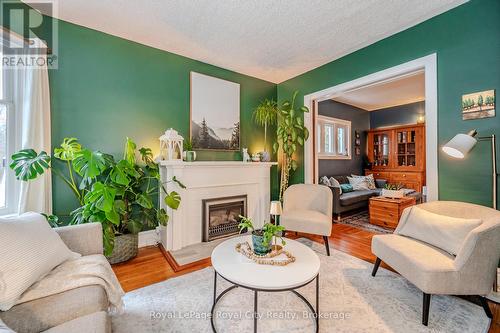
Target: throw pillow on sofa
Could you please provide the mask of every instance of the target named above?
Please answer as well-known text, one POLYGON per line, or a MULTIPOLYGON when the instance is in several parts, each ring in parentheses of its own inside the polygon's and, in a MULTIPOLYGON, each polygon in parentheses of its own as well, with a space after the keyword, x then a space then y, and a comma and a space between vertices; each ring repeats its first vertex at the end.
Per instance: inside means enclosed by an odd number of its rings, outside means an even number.
POLYGON ((324 176, 323 175, 320 179, 320 184, 327 185, 325 186, 329 186, 331 187, 332 185, 328 177, 324 176))
POLYGON ((352 174, 351 176, 354 178, 364 178, 368 184, 368 188, 371 190, 378 188, 376 186, 375 180, 373 176, 373 174, 367 175, 369 176, 364 176, 356 175, 352 174))
POLYGON ((347 177, 350 184, 351 185, 352 185, 354 191, 361 190, 370 190, 369 184, 368 184, 367 180, 363 177, 347 177))
POLYGON ((344 193, 348 193, 353 191, 353 186, 349 184, 340 184, 341 192, 344 193))
POLYGON ((69 250, 56 232, 50 226, 44 217, 37 213, 27 213, 16 217, 8 218, 0 218, 0 311, 7 311, 13 306, 22 294, 34 283, 42 278, 57 266, 67 260, 76 258, 80 255, 69 250))
POLYGON ((436 214, 425 210, 416 206, 412 206, 406 220, 400 230, 398 230, 398 234, 419 240, 437 247, 453 255, 457 255, 462 246, 465 239, 470 232, 481 224, 483 220, 477 219, 471 219, 457 218, 436 214))

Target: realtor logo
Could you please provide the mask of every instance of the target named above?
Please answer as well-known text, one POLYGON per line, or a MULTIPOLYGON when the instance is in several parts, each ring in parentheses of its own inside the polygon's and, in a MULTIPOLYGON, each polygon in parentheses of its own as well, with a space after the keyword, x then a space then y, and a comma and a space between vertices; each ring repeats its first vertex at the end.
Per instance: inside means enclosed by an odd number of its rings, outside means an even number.
POLYGON ((2 68, 37 67, 47 67, 51 69, 57 68, 58 32, 57 20, 52 18, 55 16, 56 5, 55 1, 45 0, 35 0, 23 2, 16 0, 2 0, 0 8, 0 23, 2 27, 1 52, 2 68))

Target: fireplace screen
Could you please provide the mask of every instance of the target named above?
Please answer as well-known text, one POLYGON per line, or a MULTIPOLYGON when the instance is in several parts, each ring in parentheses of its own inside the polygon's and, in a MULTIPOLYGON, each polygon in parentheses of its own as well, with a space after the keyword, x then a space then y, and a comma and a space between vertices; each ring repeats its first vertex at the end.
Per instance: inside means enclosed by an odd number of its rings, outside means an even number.
POLYGON ((206 242, 236 234, 239 232, 238 225, 240 220, 239 215, 245 216, 247 207, 247 196, 245 195, 239 196, 209 199, 203 200, 203 241, 206 242))

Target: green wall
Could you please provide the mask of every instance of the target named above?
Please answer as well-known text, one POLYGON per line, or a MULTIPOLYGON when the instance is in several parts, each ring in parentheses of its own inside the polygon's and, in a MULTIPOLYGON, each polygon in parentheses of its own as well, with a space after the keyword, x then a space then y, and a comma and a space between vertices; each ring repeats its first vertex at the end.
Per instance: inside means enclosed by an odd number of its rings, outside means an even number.
MULTIPOLYGON (((437 53, 438 75, 438 143, 440 147, 458 132, 465 132, 475 127, 481 135, 495 134, 500 137, 500 111, 497 106, 497 117, 488 119, 461 121, 461 94, 496 88, 498 95, 500 86, 500 0, 473 0, 465 4, 404 31, 278 85, 278 100, 288 99, 293 90, 300 90, 300 100, 305 95, 385 69, 433 53, 437 53)), ((461 200, 491 206, 491 156, 488 144, 480 142, 465 161, 452 160, 439 152, 439 195, 441 200, 461 200)), ((304 178, 302 167, 293 176, 293 182, 301 182, 304 178)))
MULTIPOLYGON (((156 153, 159 149, 158 137, 168 128, 176 128, 186 139, 189 135, 190 109, 190 70, 239 83, 241 92, 241 147, 249 147, 250 152, 260 151, 263 147, 263 129, 252 123, 252 109, 264 98, 276 98, 276 84, 271 83, 223 69, 177 55, 59 20, 59 69, 49 71, 51 97, 52 141, 54 148, 66 137, 76 137, 87 147, 121 156, 124 140, 128 136, 134 139, 139 146, 150 146, 156 153)), ((55 178, 53 190, 54 213, 64 216, 77 206, 71 193, 62 182, 55 178)), ((241 158, 240 152, 215 152, 203 151, 198 154, 198 160, 237 160, 241 158)), ((273 188, 276 188, 276 173, 273 169, 273 188)))

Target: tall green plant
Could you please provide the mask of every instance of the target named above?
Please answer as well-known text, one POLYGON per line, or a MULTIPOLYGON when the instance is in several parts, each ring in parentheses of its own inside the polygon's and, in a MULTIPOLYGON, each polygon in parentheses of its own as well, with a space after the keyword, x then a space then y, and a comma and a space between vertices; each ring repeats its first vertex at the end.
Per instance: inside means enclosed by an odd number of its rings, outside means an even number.
POLYGON ((298 164, 295 154, 299 146, 303 146, 309 135, 309 131, 304 125, 303 114, 309 112, 309 109, 305 106, 296 107, 296 98, 299 91, 294 91, 291 101, 284 101, 279 109, 278 115, 277 140, 273 146, 274 153, 281 152, 280 188, 279 197, 282 201, 283 194, 289 184, 289 180, 291 172, 297 170, 298 164))
MULTIPOLYGON (((24 149, 12 155, 12 162, 10 166, 15 172, 17 179, 24 181, 30 181, 45 173, 49 169, 66 183, 77 199, 80 207, 71 212, 71 224, 77 224, 91 222, 101 222, 103 229, 104 250, 106 255, 110 255, 114 246, 115 235, 130 233, 136 234, 142 230, 144 226, 167 225, 169 218, 164 208, 155 207, 153 199, 161 190, 165 195, 164 202, 169 208, 178 209, 181 198, 176 191, 167 192, 165 185, 169 182, 176 182, 181 188, 185 186, 174 177, 168 182, 161 182, 158 165, 154 162, 151 148, 141 148, 137 151, 135 143, 127 137, 122 160, 116 161, 112 155, 83 148, 76 138, 65 138, 59 147, 55 148, 52 158, 45 152, 38 153, 31 149, 24 149), (52 165, 56 160, 65 164, 64 168, 57 168, 52 165)), ((55 226, 58 222, 57 216, 46 216, 50 224, 55 226)))
POLYGON ((261 102, 253 112, 253 118, 255 122, 259 125, 264 127, 264 150, 267 151, 267 125, 275 125, 277 121, 278 113, 278 107, 277 102, 273 100, 266 99, 261 102))

